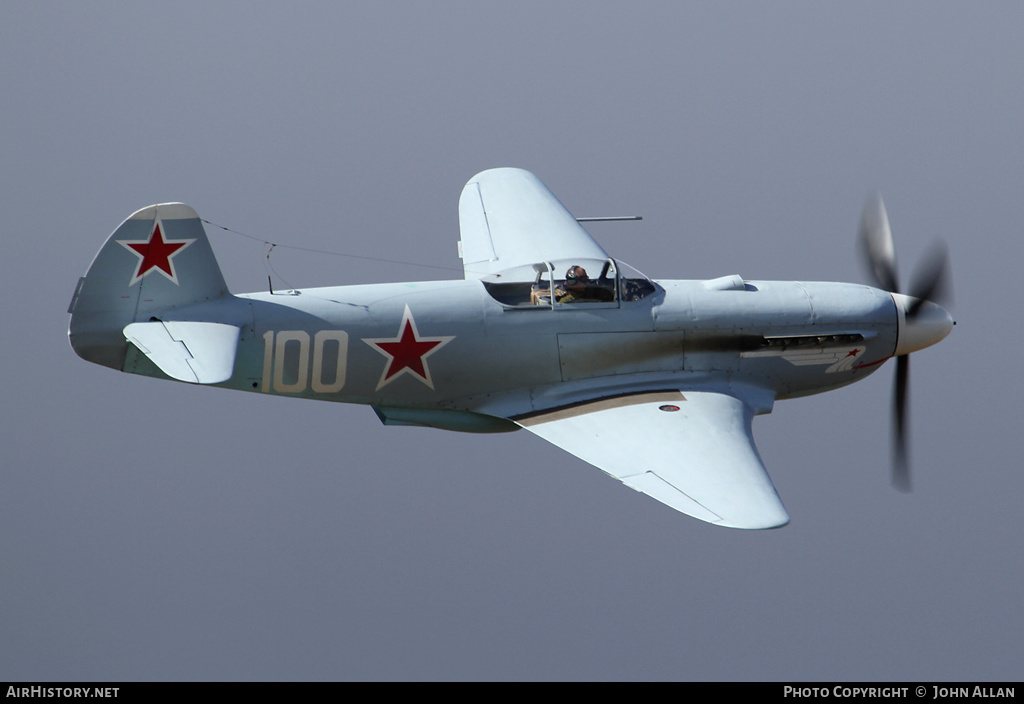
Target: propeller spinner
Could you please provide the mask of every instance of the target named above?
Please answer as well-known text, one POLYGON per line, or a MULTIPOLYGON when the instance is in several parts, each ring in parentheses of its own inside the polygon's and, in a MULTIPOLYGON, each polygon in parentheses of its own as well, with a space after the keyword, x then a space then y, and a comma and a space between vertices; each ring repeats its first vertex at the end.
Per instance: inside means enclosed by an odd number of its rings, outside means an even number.
POLYGON ((899 292, 895 247, 884 204, 880 195, 874 195, 866 200, 862 213, 859 236, 860 250, 875 285, 892 294, 898 313, 898 338, 894 355, 897 361, 893 401, 893 456, 892 483, 900 491, 909 491, 911 487, 907 442, 907 405, 909 394, 909 354, 937 343, 948 335, 954 324, 950 314, 936 302, 946 298, 949 290, 947 270, 948 254, 945 246, 939 243, 931 249, 919 267, 908 294, 899 292))

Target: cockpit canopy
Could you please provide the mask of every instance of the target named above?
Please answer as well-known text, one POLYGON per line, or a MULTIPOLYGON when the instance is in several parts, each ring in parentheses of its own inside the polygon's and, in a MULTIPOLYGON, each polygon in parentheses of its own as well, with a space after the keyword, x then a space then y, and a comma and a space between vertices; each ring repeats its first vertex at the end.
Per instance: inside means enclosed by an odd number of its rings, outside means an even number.
POLYGON ((534 309, 551 309, 563 307, 618 307, 620 303, 637 301, 655 292, 655 286, 649 279, 629 266, 611 259, 582 259, 559 260, 518 267, 490 275, 482 280, 487 292, 499 302, 508 307, 534 309))

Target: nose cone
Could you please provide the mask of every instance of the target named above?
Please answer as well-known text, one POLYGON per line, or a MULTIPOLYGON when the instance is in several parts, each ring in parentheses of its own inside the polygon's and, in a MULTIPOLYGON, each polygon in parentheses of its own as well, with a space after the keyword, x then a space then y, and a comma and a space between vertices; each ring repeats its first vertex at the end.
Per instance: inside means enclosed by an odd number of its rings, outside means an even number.
POLYGON ((895 293, 891 293, 898 311, 898 338, 895 356, 905 355, 933 345, 945 338, 951 331, 954 323, 949 313, 938 304, 895 293), (916 311, 912 310, 917 305, 916 311))

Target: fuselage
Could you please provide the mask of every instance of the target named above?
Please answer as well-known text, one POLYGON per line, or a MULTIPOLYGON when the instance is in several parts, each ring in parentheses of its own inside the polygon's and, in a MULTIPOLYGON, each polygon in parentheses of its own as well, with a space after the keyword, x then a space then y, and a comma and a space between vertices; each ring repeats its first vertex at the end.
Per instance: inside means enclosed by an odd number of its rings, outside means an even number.
MULTIPOLYGON (((263 393, 371 405, 401 419, 401 409, 457 411, 506 418, 616 394, 616 389, 724 388, 738 384, 763 390, 767 412, 775 400, 827 391, 864 378, 895 353, 898 333, 898 309, 891 294, 861 284, 741 281, 737 276, 709 281, 660 281, 641 299, 554 306, 511 306, 496 299, 479 279, 318 288, 282 293, 245 294, 165 312, 161 320, 213 320, 238 325, 242 330, 233 377, 221 386, 263 393)), ((136 349, 129 344, 124 370, 161 377, 162 373, 136 349)))

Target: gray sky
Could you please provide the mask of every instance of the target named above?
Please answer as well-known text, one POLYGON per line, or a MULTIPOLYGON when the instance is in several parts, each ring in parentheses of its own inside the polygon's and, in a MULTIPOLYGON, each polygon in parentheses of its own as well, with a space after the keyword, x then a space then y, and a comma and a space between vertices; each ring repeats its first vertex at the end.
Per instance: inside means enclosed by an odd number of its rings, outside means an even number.
MULTIPOLYGON (((1021 678, 1024 579, 1019 361, 1024 149, 1021 130, 1024 9, 1017 3, 648 3, 550 2, 206 3, 6 2, 0 5, 0 222, 6 334, 0 489, 0 680, 281 679, 941 680, 1021 678), (876 188, 885 194, 905 280, 932 239, 946 238, 952 256, 957 327, 945 343, 914 356, 911 400, 916 492, 900 495, 888 486, 891 364, 860 384, 830 394, 782 403, 754 425, 759 448, 793 521, 783 530, 750 533, 714 527, 676 513, 526 433, 483 436, 383 427, 369 409, 224 392, 115 373, 77 359, 66 341, 67 303, 98 247, 125 216, 149 203, 181 200, 215 223, 286 244, 461 269, 456 253, 458 193, 473 173, 500 165, 534 170, 576 215, 642 214, 644 222, 590 227, 605 249, 654 277, 865 281, 853 245, 862 198, 876 188)), ((278 250, 273 266, 293 286, 445 278, 445 271, 278 250)), ((265 289, 264 249, 241 237, 211 230, 215 251, 234 292, 265 289)))

